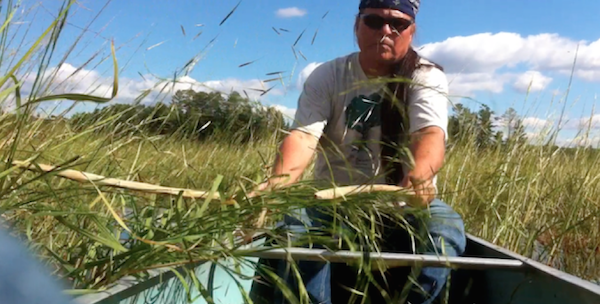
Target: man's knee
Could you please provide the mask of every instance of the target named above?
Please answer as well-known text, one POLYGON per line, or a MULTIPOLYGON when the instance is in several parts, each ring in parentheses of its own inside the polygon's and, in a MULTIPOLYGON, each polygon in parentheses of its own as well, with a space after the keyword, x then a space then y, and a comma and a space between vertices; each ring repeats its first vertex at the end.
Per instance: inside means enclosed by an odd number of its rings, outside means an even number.
POLYGON ((446 219, 449 221, 458 221, 462 226, 462 216, 455 211, 452 207, 443 201, 439 199, 434 199, 431 203, 429 209, 432 218, 441 218, 446 219))
POLYGON ((434 241, 436 249, 445 249, 449 255, 460 255, 464 252, 466 245, 466 237, 463 219, 454 209, 444 202, 438 199, 436 199, 430 204, 429 213, 426 219, 426 224, 428 235, 426 236, 434 241))

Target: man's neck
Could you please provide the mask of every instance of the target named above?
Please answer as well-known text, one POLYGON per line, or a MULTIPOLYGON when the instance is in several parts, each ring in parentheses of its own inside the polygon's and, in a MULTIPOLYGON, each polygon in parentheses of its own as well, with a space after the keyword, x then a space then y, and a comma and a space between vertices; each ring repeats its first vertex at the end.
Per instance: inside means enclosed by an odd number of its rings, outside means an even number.
POLYGON ((391 65, 387 64, 374 62, 371 60, 366 59, 364 53, 360 52, 359 55, 359 62, 362 69, 366 76, 370 78, 383 77, 392 75, 393 68, 391 65))

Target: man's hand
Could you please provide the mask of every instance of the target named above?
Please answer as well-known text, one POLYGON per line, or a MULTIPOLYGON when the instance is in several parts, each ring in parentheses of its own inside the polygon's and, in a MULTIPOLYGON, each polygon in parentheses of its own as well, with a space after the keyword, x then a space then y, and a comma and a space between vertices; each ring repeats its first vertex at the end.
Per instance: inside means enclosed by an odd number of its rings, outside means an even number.
MULTIPOLYGON (((284 140, 280 148, 276 158, 272 173, 275 177, 270 177, 267 181, 260 184, 251 192, 247 196, 251 198, 256 197, 261 192, 289 185, 295 183, 300 177, 310 162, 318 143, 318 139, 311 135, 294 129, 284 140)), ((236 234, 244 239, 245 242, 249 242, 254 234, 253 229, 247 230, 238 229, 236 234)), ((266 220, 267 208, 264 207, 254 225, 256 229, 261 228, 266 220)))
POLYGON ((411 188, 415 191, 416 197, 416 201, 409 203, 412 205, 421 206, 425 206, 429 205, 436 195, 435 185, 433 183, 433 178, 442 167, 445 154, 445 147, 444 134, 443 130, 434 126, 432 127, 427 127, 415 132, 411 136, 411 140, 410 149, 415 162, 414 167, 406 173, 404 179, 399 186, 409 188, 411 188))
POLYGON ((256 188, 249 193, 248 193, 247 197, 249 198, 253 198, 257 196, 258 196, 258 192, 260 192, 264 191, 268 188, 269 184, 268 182, 264 182, 260 184, 259 184, 256 188))
POLYGON ((408 189, 412 189, 415 193, 415 199, 406 203, 412 206, 419 207, 425 207, 429 205, 435 198, 436 192, 432 179, 420 180, 414 179, 407 175, 402 182, 400 186, 408 189))

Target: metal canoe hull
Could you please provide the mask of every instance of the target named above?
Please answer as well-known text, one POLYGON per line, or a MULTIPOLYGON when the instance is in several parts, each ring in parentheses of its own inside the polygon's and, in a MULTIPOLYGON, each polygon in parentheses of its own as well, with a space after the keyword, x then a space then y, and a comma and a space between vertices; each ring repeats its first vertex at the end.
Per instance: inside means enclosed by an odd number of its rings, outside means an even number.
MULTIPOLYGON (((466 256, 516 260, 522 262, 522 267, 461 268, 452 271, 449 304, 459 303, 480 304, 552 304, 556 303, 567 304, 600 304, 600 287, 591 283, 526 258, 468 234, 466 256)), ((234 268, 235 263, 231 258, 219 262, 224 268, 208 261, 190 268, 195 274, 202 286, 207 289, 202 295, 191 278, 180 268, 176 269, 185 279, 186 285, 168 269, 155 271, 149 279, 141 282, 131 278, 123 278, 118 285, 104 292, 77 297, 76 303, 85 304, 109 304, 166 303, 181 304, 186 303, 201 304, 208 303, 204 298, 208 295, 217 303, 245 303, 244 299, 251 291, 254 282, 251 277, 255 276, 254 268, 249 264, 240 266, 239 271, 245 278, 228 273, 227 268, 234 268), (186 284, 191 291, 191 299, 187 297, 186 284)), ((253 293, 262 293, 263 298, 268 299, 269 288, 259 289, 255 283, 253 293)), ((264 238, 258 238, 248 247, 256 248, 264 243, 264 238)), ((255 264, 259 261, 258 257, 246 257, 247 261, 255 264)))
MULTIPOLYGON (((259 258, 249 257, 244 259, 249 263, 241 264, 230 258, 221 260, 217 263, 206 262, 175 269, 185 279, 185 284, 169 269, 161 269, 150 272, 150 278, 142 281, 129 277, 120 280, 119 284, 105 291, 81 296, 75 299, 76 304, 187 304, 207 304, 206 295, 201 293, 189 271, 193 272, 204 290, 213 299, 214 303, 244 303, 245 294, 249 293, 253 282, 251 278, 255 271, 252 263, 257 263, 259 258), (235 268, 238 273, 233 275, 227 271, 235 268), (189 289, 189 297, 186 288, 186 284, 189 289)), ((261 246, 264 242, 264 238, 258 238, 253 243, 243 246, 242 249, 249 247, 255 248, 261 246)))
POLYGON ((600 286, 524 257, 469 234, 466 256, 472 256, 508 259, 515 259, 523 262, 525 267, 518 269, 505 269, 493 268, 484 270, 478 269, 460 269, 456 271, 452 290, 453 302, 462 303, 508 304, 545 303, 549 304, 560 303, 596 304, 600 302, 600 286))

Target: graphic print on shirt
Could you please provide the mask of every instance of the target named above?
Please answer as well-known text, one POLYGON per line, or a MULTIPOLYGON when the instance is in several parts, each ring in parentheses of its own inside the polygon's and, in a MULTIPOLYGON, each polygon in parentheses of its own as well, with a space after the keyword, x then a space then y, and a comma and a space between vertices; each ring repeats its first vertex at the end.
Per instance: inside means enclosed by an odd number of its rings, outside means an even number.
POLYGON ((371 168, 373 164, 366 165, 373 161, 373 154, 379 152, 378 145, 381 127, 380 104, 382 100, 381 95, 374 93, 368 96, 363 95, 355 96, 345 110, 346 132, 346 141, 352 146, 349 157, 351 161, 371 168))

